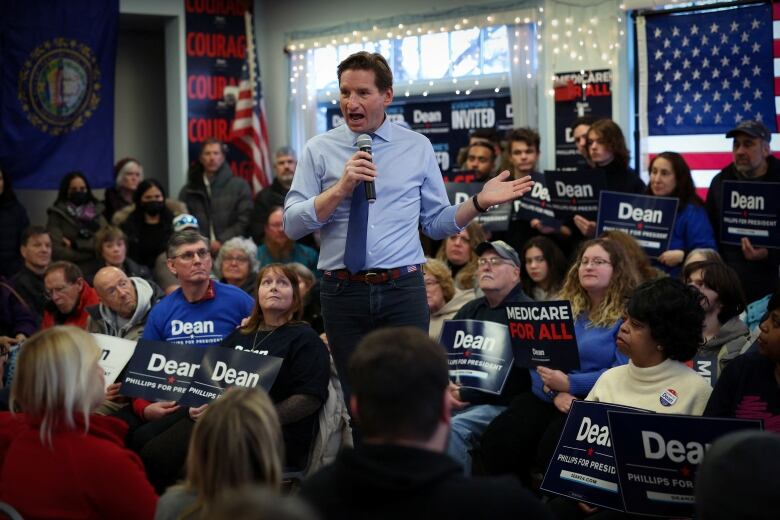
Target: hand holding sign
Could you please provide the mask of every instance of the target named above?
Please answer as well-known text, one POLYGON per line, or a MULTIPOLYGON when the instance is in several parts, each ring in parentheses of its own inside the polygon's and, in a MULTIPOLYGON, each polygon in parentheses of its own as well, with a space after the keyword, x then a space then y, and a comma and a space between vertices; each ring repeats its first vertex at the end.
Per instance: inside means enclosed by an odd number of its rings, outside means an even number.
POLYGON ((586 237, 591 238, 595 236, 596 228, 596 222, 587 219, 578 214, 574 215, 573 219, 576 226, 582 234, 582 235, 586 237))
POLYGON ((754 247, 751 242, 749 238, 745 237, 741 237, 741 245, 744 257, 750 261, 759 261, 765 259, 768 255, 768 249, 766 248, 754 247))
POLYGON ((152 403, 143 410, 143 416, 146 421, 153 421, 159 419, 177 411, 179 407, 174 401, 161 401, 160 402, 152 403))
POLYGON ((559 392, 569 392, 569 379, 567 374, 559 370, 551 369, 543 366, 539 366, 535 369, 540 376, 544 384, 552 390, 559 392))

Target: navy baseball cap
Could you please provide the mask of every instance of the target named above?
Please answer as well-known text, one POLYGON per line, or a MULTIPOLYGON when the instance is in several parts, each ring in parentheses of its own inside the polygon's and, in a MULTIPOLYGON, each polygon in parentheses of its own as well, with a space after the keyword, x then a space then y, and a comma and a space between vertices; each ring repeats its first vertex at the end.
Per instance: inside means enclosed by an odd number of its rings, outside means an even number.
POLYGON ((480 256, 488 250, 493 250, 500 257, 514 263, 517 267, 521 267, 521 264, 519 256, 516 250, 511 246, 502 240, 496 240, 491 242, 487 241, 483 242, 476 246, 475 251, 478 256, 480 256))
POLYGON ((771 132, 760 122, 752 120, 744 120, 726 134, 727 138, 735 137, 736 134, 743 133, 758 138, 762 139, 767 142, 771 142, 771 132))

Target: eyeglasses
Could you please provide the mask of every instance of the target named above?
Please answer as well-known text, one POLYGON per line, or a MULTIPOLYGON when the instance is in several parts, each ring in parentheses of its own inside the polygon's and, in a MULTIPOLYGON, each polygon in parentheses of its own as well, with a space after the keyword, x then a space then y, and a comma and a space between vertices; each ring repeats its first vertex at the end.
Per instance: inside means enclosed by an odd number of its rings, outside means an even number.
POLYGON ((243 263, 247 263, 251 260, 248 257, 244 256, 226 256, 223 258, 223 262, 234 262, 243 263))
POLYGON ((478 264, 480 267, 484 267, 488 265, 488 263, 491 267, 495 267, 498 265, 508 263, 513 263, 508 260, 502 258, 496 257, 492 257, 488 258, 478 258, 478 264))
POLYGON ((203 260, 210 256, 209 252, 205 247, 196 251, 189 251, 176 255, 169 257, 172 259, 180 258, 179 259, 184 262, 190 262, 194 261, 196 254, 199 259, 203 260))
POLYGON ((580 266, 585 267, 589 265, 593 265, 595 267, 600 267, 607 264, 611 264, 611 262, 602 258, 597 257, 592 259, 583 258, 580 262, 580 266))
POLYGON ((68 289, 74 284, 70 283, 67 283, 67 284, 63 286, 50 289, 45 289, 44 293, 46 298, 51 299, 54 294, 59 294, 64 292, 68 289))

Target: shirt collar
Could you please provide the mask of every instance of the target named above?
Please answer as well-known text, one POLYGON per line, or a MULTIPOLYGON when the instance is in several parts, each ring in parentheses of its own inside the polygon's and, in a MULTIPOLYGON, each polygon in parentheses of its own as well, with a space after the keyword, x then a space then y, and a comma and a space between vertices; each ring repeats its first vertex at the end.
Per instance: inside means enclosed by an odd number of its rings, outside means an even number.
MULTIPOLYGON (((386 142, 390 142, 392 139, 393 128, 392 127, 392 123, 385 112, 384 121, 376 131, 369 133, 375 141, 376 136, 386 142)), ((351 138, 353 144, 356 144, 358 137, 367 132, 360 132, 358 133, 351 131, 346 123, 343 124, 351 138)))
POLYGON ((209 283, 207 291, 204 293, 203 297, 196 301, 188 302, 194 304, 199 303, 213 299, 216 297, 214 282, 212 279, 209 279, 209 283))

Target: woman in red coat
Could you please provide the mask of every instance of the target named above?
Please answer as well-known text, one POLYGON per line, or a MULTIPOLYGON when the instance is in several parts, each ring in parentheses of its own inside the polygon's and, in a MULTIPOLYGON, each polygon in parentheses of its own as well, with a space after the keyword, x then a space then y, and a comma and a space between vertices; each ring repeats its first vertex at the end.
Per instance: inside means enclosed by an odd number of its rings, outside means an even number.
POLYGON ((25 519, 82 518, 153 518, 157 500, 138 457, 124 447, 125 424, 117 418, 89 415, 105 398, 104 372, 98 364, 101 352, 91 335, 75 327, 59 326, 38 333, 25 342, 20 353, 11 391, 11 408, 23 413, 0 412, 0 498, 15 507, 25 519))

